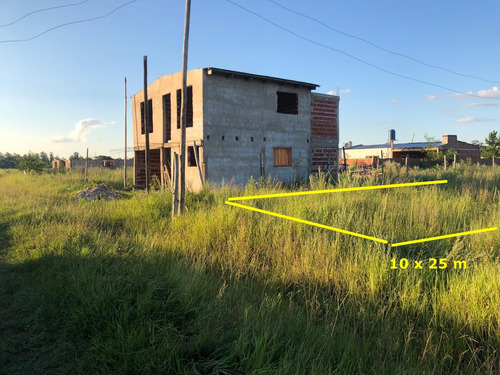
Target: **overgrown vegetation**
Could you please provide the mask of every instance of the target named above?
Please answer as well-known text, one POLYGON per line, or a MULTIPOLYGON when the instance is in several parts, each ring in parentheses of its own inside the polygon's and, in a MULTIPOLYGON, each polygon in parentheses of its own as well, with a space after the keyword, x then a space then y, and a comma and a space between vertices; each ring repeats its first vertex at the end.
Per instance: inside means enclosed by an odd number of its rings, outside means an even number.
MULTIPOLYGON (((25 175, 15 171, 0 171, 0 374, 90 373, 123 374, 157 373, 186 374, 412 374, 433 373, 498 374, 500 370, 500 231, 392 249, 369 241, 242 210, 222 204, 230 196, 285 191, 286 187, 270 181, 253 182, 244 188, 227 186, 207 189, 187 197, 188 214, 171 222, 171 193, 159 190, 147 195, 141 192, 121 192, 122 200, 87 202, 74 200, 74 192, 86 186, 80 173, 25 175), (428 268, 430 257, 467 262, 467 269, 432 270, 428 268), (391 270, 391 258, 424 261, 424 269, 391 270)), ((449 179, 448 185, 272 199, 247 203, 258 207, 394 241, 413 239, 499 225, 500 219, 500 168, 462 164, 445 171, 441 168, 403 172, 397 164, 387 164, 383 181, 379 178, 356 179, 341 175, 340 187, 439 179, 449 179)), ((91 171, 91 183, 104 182, 118 190, 122 184, 120 171, 91 171)), ((320 177, 300 189, 321 189, 333 187, 320 177)))

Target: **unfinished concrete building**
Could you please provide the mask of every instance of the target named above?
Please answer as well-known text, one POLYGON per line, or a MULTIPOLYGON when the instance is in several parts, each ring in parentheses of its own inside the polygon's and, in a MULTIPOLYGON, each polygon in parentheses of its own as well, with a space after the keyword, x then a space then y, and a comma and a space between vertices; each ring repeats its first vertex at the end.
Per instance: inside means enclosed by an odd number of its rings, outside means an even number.
MULTIPOLYGON (((228 183, 246 184, 250 178, 271 177, 286 181, 296 178, 307 179, 309 175, 319 170, 336 172, 338 168, 338 96, 312 93, 319 85, 309 83, 214 68, 204 68, 188 72, 186 135, 186 187, 191 190, 198 190, 208 181, 215 184, 228 183)), ((177 73, 160 77, 148 86, 148 108, 150 124, 150 167, 152 179, 165 183, 171 179, 173 153, 179 153, 181 136, 180 125, 182 91, 182 73, 177 73)), ((137 188, 145 187, 145 114, 144 92, 140 91, 132 97, 135 159, 134 176, 137 188)))

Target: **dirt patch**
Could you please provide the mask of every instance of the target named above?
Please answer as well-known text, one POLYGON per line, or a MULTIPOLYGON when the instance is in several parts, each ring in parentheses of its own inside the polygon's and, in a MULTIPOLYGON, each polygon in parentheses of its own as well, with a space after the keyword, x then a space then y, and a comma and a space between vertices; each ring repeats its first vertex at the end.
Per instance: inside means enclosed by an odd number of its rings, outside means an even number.
POLYGON ((94 187, 90 187, 86 189, 80 191, 76 193, 76 198, 80 198, 88 200, 95 200, 99 199, 112 200, 118 199, 119 195, 105 184, 101 184, 94 187))

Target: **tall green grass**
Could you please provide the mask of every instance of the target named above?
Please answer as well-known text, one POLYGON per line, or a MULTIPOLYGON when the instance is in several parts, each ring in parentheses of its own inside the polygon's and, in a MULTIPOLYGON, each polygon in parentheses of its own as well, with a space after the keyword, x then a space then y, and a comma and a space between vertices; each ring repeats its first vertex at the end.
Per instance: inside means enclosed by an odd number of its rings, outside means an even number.
MULTIPOLYGON (((498 373, 500 369, 500 231, 390 249, 378 243, 223 205, 227 197, 282 192, 292 188, 270 180, 253 181, 244 187, 233 186, 211 187, 187 197, 187 214, 172 222, 170 217, 172 196, 168 191, 139 192, 121 191, 119 201, 79 201, 74 198, 75 191, 100 181, 121 190, 122 178, 119 171, 93 171, 87 184, 79 172, 49 175, 28 175, 0 170, 0 323, 0 374, 31 373, 218 373, 222 374, 435 373, 498 373), (430 257, 466 261, 467 269, 430 270, 427 261, 430 257), (409 269, 390 270, 391 259, 404 257, 410 260, 409 269), (413 260, 423 260, 424 269, 413 269, 413 260)), ((396 165, 386 165, 386 175, 361 179, 343 175, 339 182, 340 187, 445 179, 448 185, 269 199, 243 203, 396 242, 493 226, 500 224, 500 168, 459 164, 456 168, 404 171, 396 165)), ((293 185, 294 190, 335 188, 321 176, 304 185, 293 185)))

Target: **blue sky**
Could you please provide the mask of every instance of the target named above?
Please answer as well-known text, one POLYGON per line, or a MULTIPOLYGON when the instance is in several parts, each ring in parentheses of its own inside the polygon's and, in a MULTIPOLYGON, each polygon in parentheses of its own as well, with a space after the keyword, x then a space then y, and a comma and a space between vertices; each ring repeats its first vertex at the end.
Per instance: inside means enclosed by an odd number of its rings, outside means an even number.
MULTIPOLYGON (((224 0, 193 0, 188 69, 194 69, 211 66, 320 84, 319 93, 340 92, 340 143, 368 144, 386 142, 388 129, 396 129, 398 141, 423 140, 425 135, 438 138, 445 134, 456 134, 463 141, 483 140, 491 130, 500 130, 500 44, 498 37, 498 23, 500 4, 499 0, 345 1, 322 1, 274 0, 289 8, 315 18, 334 28, 367 40, 386 49, 413 57, 424 62, 483 79, 465 77, 429 67, 383 51, 359 40, 337 33, 314 21, 289 12, 268 0, 231 0, 299 35, 389 71, 480 97, 470 97, 389 74, 340 53, 299 38, 224 0)), ((183 0, 137 0, 104 19, 59 28, 28 42, 14 43, 1 41, 28 38, 60 24, 103 15, 130 0, 88 0, 82 4, 34 14, 13 25, 0 28, 0 152, 52 152, 60 156, 69 156, 74 150, 83 154, 88 146, 91 155, 105 154, 121 158, 123 145, 123 78, 127 76, 129 97, 142 89, 142 56, 148 55, 150 83, 161 75, 180 71, 182 64, 182 42, 185 4, 183 0)), ((18 0, 1 4, 0 25, 7 24, 34 10, 79 2, 84 0, 18 0)), ((129 129, 131 129, 131 113, 129 104, 129 129)))

